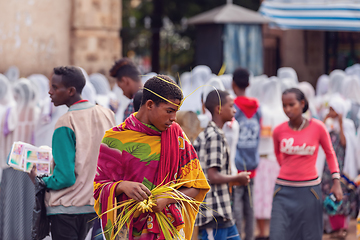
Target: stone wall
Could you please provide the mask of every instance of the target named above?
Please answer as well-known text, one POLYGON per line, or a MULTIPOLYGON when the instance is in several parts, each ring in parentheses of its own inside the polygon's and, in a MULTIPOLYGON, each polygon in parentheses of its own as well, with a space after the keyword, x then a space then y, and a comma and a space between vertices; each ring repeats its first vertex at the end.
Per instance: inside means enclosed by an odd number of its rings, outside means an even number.
POLYGON ((81 66, 90 73, 95 72, 99 72, 108 73, 108 71, 116 59, 120 58, 121 50, 121 43, 119 35, 119 30, 121 26, 121 0, 73 0, 73 7, 74 11, 71 34, 71 62, 75 65, 81 66))
POLYGON ((0 16, 0 72, 6 71, 9 66, 16 65, 20 70, 20 74, 23 78, 33 73, 41 73, 49 75, 54 66, 70 64, 70 32, 71 10, 71 0, 52 1, 50 0, 17 0, 13 1, 0 1, 0 9, 2 10, 0 16))
POLYGON ((59 1, 47 0, 13 0, 9 1, 0 1, 0 8, 2 12, 0 16, 0 72, 5 72, 9 66, 14 65, 20 69, 20 76, 25 77, 33 73, 41 73, 49 76, 53 67, 61 65, 77 65, 82 67, 90 73, 95 72, 107 72, 115 60, 121 56, 121 40, 119 36, 119 32, 121 25, 121 0, 63 0, 59 1))
POLYGON ((285 67, 291 67, 295 69, 298 75, 299 81, 307 81, 315 86, 319 76, 325 73, 325 51, 324 44, 325 46, 324 32, 318 31, 290 30, 288 30, 283 33, 281 48, 281 65, 285 67))
POLYGON ((315 86, 319 76, 325 73, 325 33, 321 31, 288 30, 272 29, 265 25, 263 29, 265 56, 265 67, 268 68, 266 72, 268 74, 275 75, 278 67, 293 67, 297 73, 299 81, 307 81, 315 86), (278 57, 279 63, 274 64, 278 57), (269 49, 274 51, 265 51, 269 49))

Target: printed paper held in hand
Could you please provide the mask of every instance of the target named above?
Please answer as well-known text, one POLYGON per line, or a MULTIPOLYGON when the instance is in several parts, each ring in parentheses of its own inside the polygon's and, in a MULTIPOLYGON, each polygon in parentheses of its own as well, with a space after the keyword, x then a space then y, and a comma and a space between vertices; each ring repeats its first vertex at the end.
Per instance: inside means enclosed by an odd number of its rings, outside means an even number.
POLYGON ((38 175, 46 174, 51 175, 52 153, 52 148, 45 146, 40 147, 36 147, 30 144, 18 141, 13 143, 11 151, 9 157, 8 161, 8 165, 15 169, 20 170, 26 172, 30 172, 33 166, 36 165, 38 175))

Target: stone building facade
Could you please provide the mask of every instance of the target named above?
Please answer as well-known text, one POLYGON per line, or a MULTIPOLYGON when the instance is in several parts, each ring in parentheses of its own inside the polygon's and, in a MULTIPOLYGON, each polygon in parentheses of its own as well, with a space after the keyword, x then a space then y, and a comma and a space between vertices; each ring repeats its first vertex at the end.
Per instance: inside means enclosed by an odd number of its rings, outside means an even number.
POLYGON ((0 15, 0 72, 5 72, 10 66, 15 65, 20 69, 20 76, 25 77, 33 73, 42 73, 49 77, 54 67, 62 65, 74 65, 83 67, 88 73, 97 72, 107 73, 113 62, 121 56, 121 41, 119 33, 121 26, 121 0, 63 0, 59 1, 45 0, 13 0, 11 1, 0 1, 0 7, 3 11, 0 15))
POLYGON ((307 81, 315 87, 318 77, 325 73, 327 73, 325 67, 325 32, 321 31, 289 30, 270 29, 266 24, 263 28, 264 58, 264 73, 270 76, 277 76, 277 69, 281 67, 292 67, 297 73, 299 81, 307 81))

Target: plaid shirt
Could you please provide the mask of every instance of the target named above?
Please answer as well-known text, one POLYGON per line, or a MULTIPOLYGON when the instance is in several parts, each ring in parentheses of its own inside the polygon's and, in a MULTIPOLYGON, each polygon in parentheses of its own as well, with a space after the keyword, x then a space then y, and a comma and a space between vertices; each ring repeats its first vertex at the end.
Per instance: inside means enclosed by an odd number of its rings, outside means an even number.
MULTIPOLYGON (((212 167, 217 167, 220 173, 226 175, 231 175, 230 167, 228 142, 227 144, 223 131, 217 127, 215 123, 212 120, 205 129, 198 136, 193 145, 198 155, 201 166, 207 178, 207 170, 212 167)), ((210 184, 211 188, 205 197, 204 201, 209 209, 202 208, 202 214, 198 213, 195 225, 202 226, 214 220, 214 216, 219 221, 221 217, 225 221, 233 219, 232 214, 230 195, 229 191, 228 184, 210 184)))
POLYGON ((133 112, 134 114, 134 110, 133 99, 132 99, 127 107, 124 112, 124 117, 123 121, 127 120, 125 119, 128 118, 133 112))

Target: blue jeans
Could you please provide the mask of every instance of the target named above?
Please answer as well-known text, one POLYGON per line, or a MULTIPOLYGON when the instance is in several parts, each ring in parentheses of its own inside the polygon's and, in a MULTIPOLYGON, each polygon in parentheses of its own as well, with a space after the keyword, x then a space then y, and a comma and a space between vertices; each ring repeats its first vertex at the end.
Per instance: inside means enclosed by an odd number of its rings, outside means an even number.
POLYGON ((233 191, 233 205, 232 207, 233 211, 233 215, 235 219, 238 232, 241 234, 242 224, 245 219, 245 225, 244 229, 245 233, 245 237, 244 240, 253 240, 254 236, 254 227, 255 221, 253 207, 253 203, 251 202, 253 198, 253 180, 252 178, 249 184, 251 194, 251 198, 250 200, 248 188, 247 186, 234 186, 233 191))
POLYGON ((200 229, 198 239, 201 240, 212 240, 210 239, 219 240, 226 240, 224 239, 233 240, 241 240, 239 234, 235 225, 232 226, 227 228, 215 229, 210 228, 201 230, 200 229), (208 236, 211 235, 213 236, 208 236))

